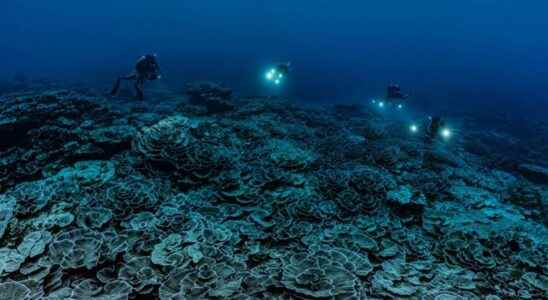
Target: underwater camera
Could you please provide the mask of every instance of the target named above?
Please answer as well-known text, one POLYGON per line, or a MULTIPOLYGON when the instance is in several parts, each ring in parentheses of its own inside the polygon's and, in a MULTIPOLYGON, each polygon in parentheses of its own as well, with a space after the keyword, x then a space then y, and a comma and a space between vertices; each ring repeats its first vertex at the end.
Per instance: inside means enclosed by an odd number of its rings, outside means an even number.
POLYGON ((284 76, 284 74, 283 73, 278 71, 276 68, 273 68, 266 72, 265 77, 268 81, 272 82, 276 85, 280 85, 284 76))

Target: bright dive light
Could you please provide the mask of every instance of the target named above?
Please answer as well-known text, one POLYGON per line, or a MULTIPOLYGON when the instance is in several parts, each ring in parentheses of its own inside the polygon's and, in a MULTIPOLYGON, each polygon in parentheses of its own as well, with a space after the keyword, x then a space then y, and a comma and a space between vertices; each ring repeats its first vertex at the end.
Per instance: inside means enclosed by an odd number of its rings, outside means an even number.
POLYGON ((418 131, 418 126, 414 124, 412 124, 412 126, 411 124, 409 128, 411 132, 412 133, 417 133, 418 131))
POLYGON ((403 105, 402 104, 398 104, 397 108, 400 109, 404 108, 403 107, 403 105))
POLYGON ((278 85, 282 82, 278 79, 276 81, 275 79, 275 84, 278 85))
POLYGON ((384 107, 384 102, 380 101, 382 102, 379 102, 379 107, 382 107, 380 108, 384 107))
POLYGON ((277 76, 277 71, 276 69, 273 69, 269 70, 266 74, 266 76, 265 76, 267 80, 271 81, 275 79, 275 77, 278 77, 279 79, 279 73, 277 76))
POLYGON ((452 134, 451 130, 447 128, 443 128, 441 131, 441 135, 444 139, 448 139, 450 138, 452 134))

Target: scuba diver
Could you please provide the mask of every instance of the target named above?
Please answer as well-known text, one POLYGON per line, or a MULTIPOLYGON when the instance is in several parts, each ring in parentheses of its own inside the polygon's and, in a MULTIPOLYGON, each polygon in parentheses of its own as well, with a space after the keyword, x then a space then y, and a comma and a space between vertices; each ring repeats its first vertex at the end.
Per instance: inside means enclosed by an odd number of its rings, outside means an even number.
POLYGON ((290 70, 291 65, 290 61, 286 63, 281 63, 279 64, 275 67, 269 70, 266 74, 267 81, 268 80, 273 82, 277 85, 279 85, 284 77, 287 76, 290 70))
POLYGON ((424 130, 422 137, 425 144, 432 144, 440 138, 447 142, 452 138, 453 132, 450 127, 448 127, 446 123, 440 116, 436 116, 432 117, 430 116, 425 122, 420 125, 416 123, 411 123, 409 127, 410 133, 415 135, 424 130))
POLYGON ((152 81, 161 78, 160 69, 156 58, 156 54, 148 54, 139 58, 135 66, 135 70, 127 76, 118 77, 114 84, 111 95, 116 95, 120 87, 121 80, 135 80, 134 86, 137 94, 137 98, 140 100, 144 100, 144 92, 143 90, 145 81, 147 80, 152 81))
POLYGON ((415 135, 424 130, 423 138, 425 143, 432 143, 436 140, 441 138, 447 142, 453 136, 453 132, 450 128, 440 116, 436 116, 432 117, 430 116, 427 120, 420 125, 416 123, 411 123, 409 127, 410 133, 415 135))
POLYGON ((290 70, 291 64, 290 62, 285 62, 287 63, 280 63, 276 68, 279 74, 282 74, 284 76, 288 74, 290 70))
POLYGON ((449 137, 451 133, 450 132, 446 127, 445 129, 445 123, 442 119, 442 118, 438 116, 433 116, 435 117, 429 117, 429 121, 426 127, 425 137, 425 141, 429 143, 432 143, 437 137, 441 136, 445 138, 449 137))
POLYGON ((395 84, 390 84, 387 88, 387 92, 386 99, 389 100, 402 100, 408 98, 408 96, 407 94, 403 94, 399 85, 395 84))

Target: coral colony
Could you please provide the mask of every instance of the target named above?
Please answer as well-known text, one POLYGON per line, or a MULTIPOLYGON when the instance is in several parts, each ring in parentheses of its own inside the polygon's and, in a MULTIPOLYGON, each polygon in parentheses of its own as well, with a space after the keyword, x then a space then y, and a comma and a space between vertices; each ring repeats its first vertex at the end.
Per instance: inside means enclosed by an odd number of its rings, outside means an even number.
MULTIPOLYGON (((478 151, 479 139, 454 134, 449 128, 440 129, 441 139, 431 144, 407 136, 424 134, 417 124, 391 125, 375 108, 385 106, 381 100, 360 112, 355 106, 305 108, 284 100, 232 97, 232 90, 209 83, 188 85, 186 100, 172 101, 114 103, 95 96, 63 90, 10 94, 0 98, 0 299, 373 299, 548 299, 547 196, 548 170, 534 163, 518 165, 511 174, 500 161, 491 160, 495 151, 489 143, 478 151)), ((267 80, 282 80, 276 73, 268 72, 267 80)))

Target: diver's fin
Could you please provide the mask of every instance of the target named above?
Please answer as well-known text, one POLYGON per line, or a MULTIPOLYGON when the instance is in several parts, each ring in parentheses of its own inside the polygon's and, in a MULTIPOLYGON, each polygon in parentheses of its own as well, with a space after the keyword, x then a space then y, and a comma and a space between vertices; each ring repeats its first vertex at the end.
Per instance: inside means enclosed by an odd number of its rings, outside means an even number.
POLYGON ((117 79, 114 84, 110 94, 113 96, 117 94, 120 86, 121 78, 117 78, 117 79))

